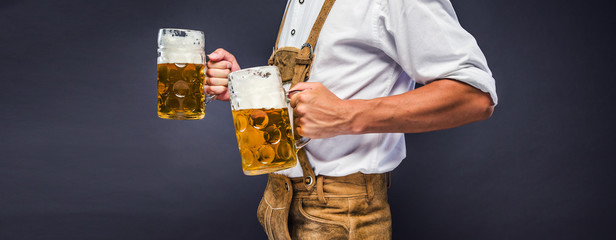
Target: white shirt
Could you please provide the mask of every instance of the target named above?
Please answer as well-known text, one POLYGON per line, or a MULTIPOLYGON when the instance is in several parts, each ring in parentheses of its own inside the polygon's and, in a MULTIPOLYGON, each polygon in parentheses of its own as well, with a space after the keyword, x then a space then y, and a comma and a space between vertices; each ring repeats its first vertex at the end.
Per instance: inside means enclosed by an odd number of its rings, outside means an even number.
MULTIPOLYGON (((433 80, 446 78, 461 81, 490 94, 495 104, 497 103, 495 84, 485 58, 473 37, 460 26, 452 6, 448 0, 337 0, 332 8, 320 34, 315 50, 315 57, 308 82, 320 82, 341 99, 370 99, 400 94, 414 89, 415 82, 425 84, 433 80)), ((377 133, 379 134, 343 135, 325 139, 313 139, 306 147, 308 158, 317 175, 342 176, 357 172, 370 173, 382 173, 390 171, 397 167, 406 156, 406 151, 403 133, 377 133)), ((305 0, 303 4, 296 0, 291 0, 287 3, 288 11, 279 41, 279 47, 291 46, 299 49, 306 40, 322 6, 324 0, 305 0)), ((299 163, 297 167, 277 172, 292 177, 303 176, 299 163)))

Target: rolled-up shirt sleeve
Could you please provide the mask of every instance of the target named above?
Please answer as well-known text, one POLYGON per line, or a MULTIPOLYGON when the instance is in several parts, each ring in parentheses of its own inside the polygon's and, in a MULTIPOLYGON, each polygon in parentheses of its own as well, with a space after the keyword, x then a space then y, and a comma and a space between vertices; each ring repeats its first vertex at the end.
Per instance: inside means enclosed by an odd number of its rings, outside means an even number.
POLYGON ((448 0, 384 0, 379 10, 376 30, 378 39, 384 52, 401 66, 404 71, 415 81, 424 84, 437 79, 452 79, 466 83, 484 92, 489 93, 495 105, 498 101, 496 92, 495 81, 489 68, 485 57, 473 36, 460 25, 451 4, 448 0))

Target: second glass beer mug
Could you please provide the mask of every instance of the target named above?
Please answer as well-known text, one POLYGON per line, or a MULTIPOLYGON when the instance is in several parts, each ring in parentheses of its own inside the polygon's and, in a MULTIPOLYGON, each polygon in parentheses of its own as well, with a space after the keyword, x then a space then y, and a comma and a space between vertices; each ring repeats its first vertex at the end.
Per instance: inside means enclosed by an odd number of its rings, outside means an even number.
POLYGON ((265 66, 246 69, 230 73, 228 86, 231 96, 231 105, 238 145, 242 161, 243 172, 247 175, 256 175, 269 173, 296 166, 296 153, 309 139, 294 140, 293 123, 289 113, 290 109, 285 91, 282 86, 279 70, 276 66, 265 66))
POLYGON ((158 39, 157 75, 158 95, 158 117, 166 119, 202 119, 204 116, 205 96, 204 92, 205 74, 205 37, 202 31, 183 29, 173 29, 167 28, 159 30, 158 39))

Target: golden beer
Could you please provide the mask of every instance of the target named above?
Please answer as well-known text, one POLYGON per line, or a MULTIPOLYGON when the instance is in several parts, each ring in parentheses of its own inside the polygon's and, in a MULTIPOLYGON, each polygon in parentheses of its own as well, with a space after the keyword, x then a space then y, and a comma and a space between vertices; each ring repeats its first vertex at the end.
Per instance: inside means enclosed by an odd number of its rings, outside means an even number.
POLYGON ((245 109, 232 111, 238 145, 242 160, 242 164, 243 170, 246 175, 255 175, 273 172, 282 169, 290 168, 296 166, 296 149, 287 107, 280 109, 245 109))
POLYGON ((158 117, 166 119, 182 119, 180 120, 201 119, 204 117, 204 64, 182 63, 159 63, 157 67, 158 103, 158 117))

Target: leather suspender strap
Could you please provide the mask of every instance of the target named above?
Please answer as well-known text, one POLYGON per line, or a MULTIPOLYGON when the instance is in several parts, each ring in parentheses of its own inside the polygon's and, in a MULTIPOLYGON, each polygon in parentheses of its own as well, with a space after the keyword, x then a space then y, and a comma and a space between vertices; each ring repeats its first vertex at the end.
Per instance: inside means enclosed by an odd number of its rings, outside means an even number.
MULTIPOLYGON (((307 40, 307 42, 313 47, 315 47, 317 41, 321 30, 328 15, 336 0, 325 0, 320 12, 311 30, 311 32, 307 40)), ((280 37, 289 8, 290 3, 285 10, 283 17, 276 40, 274 48, 274 52, 278 49, 278 45, 280 37)))
POLYGON ((314 47, 316 44, 321 30, 327 18, 329 13, 333 6, 335 2, 335 0, 325 0, 325 1, 317 18, 311 30, 311 32, 306 42, 310 44, 314 47))
MULTIPOLYGON (((334 4, 335 0, 326 0, 323 5, 319 14, 313 26, 307 41, 300 50, 296 59, 294 74, 292 81, 291 87, 298 83, 306 80, 309 76, 310 70, 314 55, 314 48, 318 39, 321 30, 330 11, 334 4)), ((316 176, 309 162, 305 152, 305 148, 301 148, 298 153, 298 160, 302 169, 304 177, 304 183, 309 192, 315 185, 316 176)))
POLYGON ((276 40, 275 46, 274 47, 274 51, 278 49, 278 45, 280 37, 284 24, 289 8, 290 4, 288 4, 286 9, 285 10, 283 17, 283 19, 279 28, 278 34, 276 40))
POLYGON ((335 1, 336 0, 325 0, 325 1, 315 22, 313 25, 311 32, 305 44, 301 48, 296 59, 295 74, 292 81, 292 86, 299 82, 303 82, 309 77, 310 69, 313 59, 314 52, 320 32, 335 1))
MULTIPOLYGON (((305 81, 309 76, 311 65, 314 58, 314 51, 320 32, 335 1, 336 0, 325 0, 325 1, 315 22, 311 30, 310 35, 297 54, 294 59, 289 59, 290 61, 294 61, 295 66, 287 65, 293 69, 291 87, 297 83, 305 81)), ((298 151, 297 157, 304 175, 304 183, 307 189, 310 190, 315 186, 316 180, 315 174, 309 162, 304 147, 298 151)), ((268 62, 271 65, 278 65, 279 68, 288 64, 285 58, 291 55, 281 56, 277 56, 278 48, 278 44, 289 7, 287 5, 279 31, 274 50, 268 62)), ((281 70, 283 77, 283 81, 287 81, 284 76, 288 74, 290 78, 292 73, 281 70)), ((284 48, 283 50, 288 50, 288 48, 284 48)))

